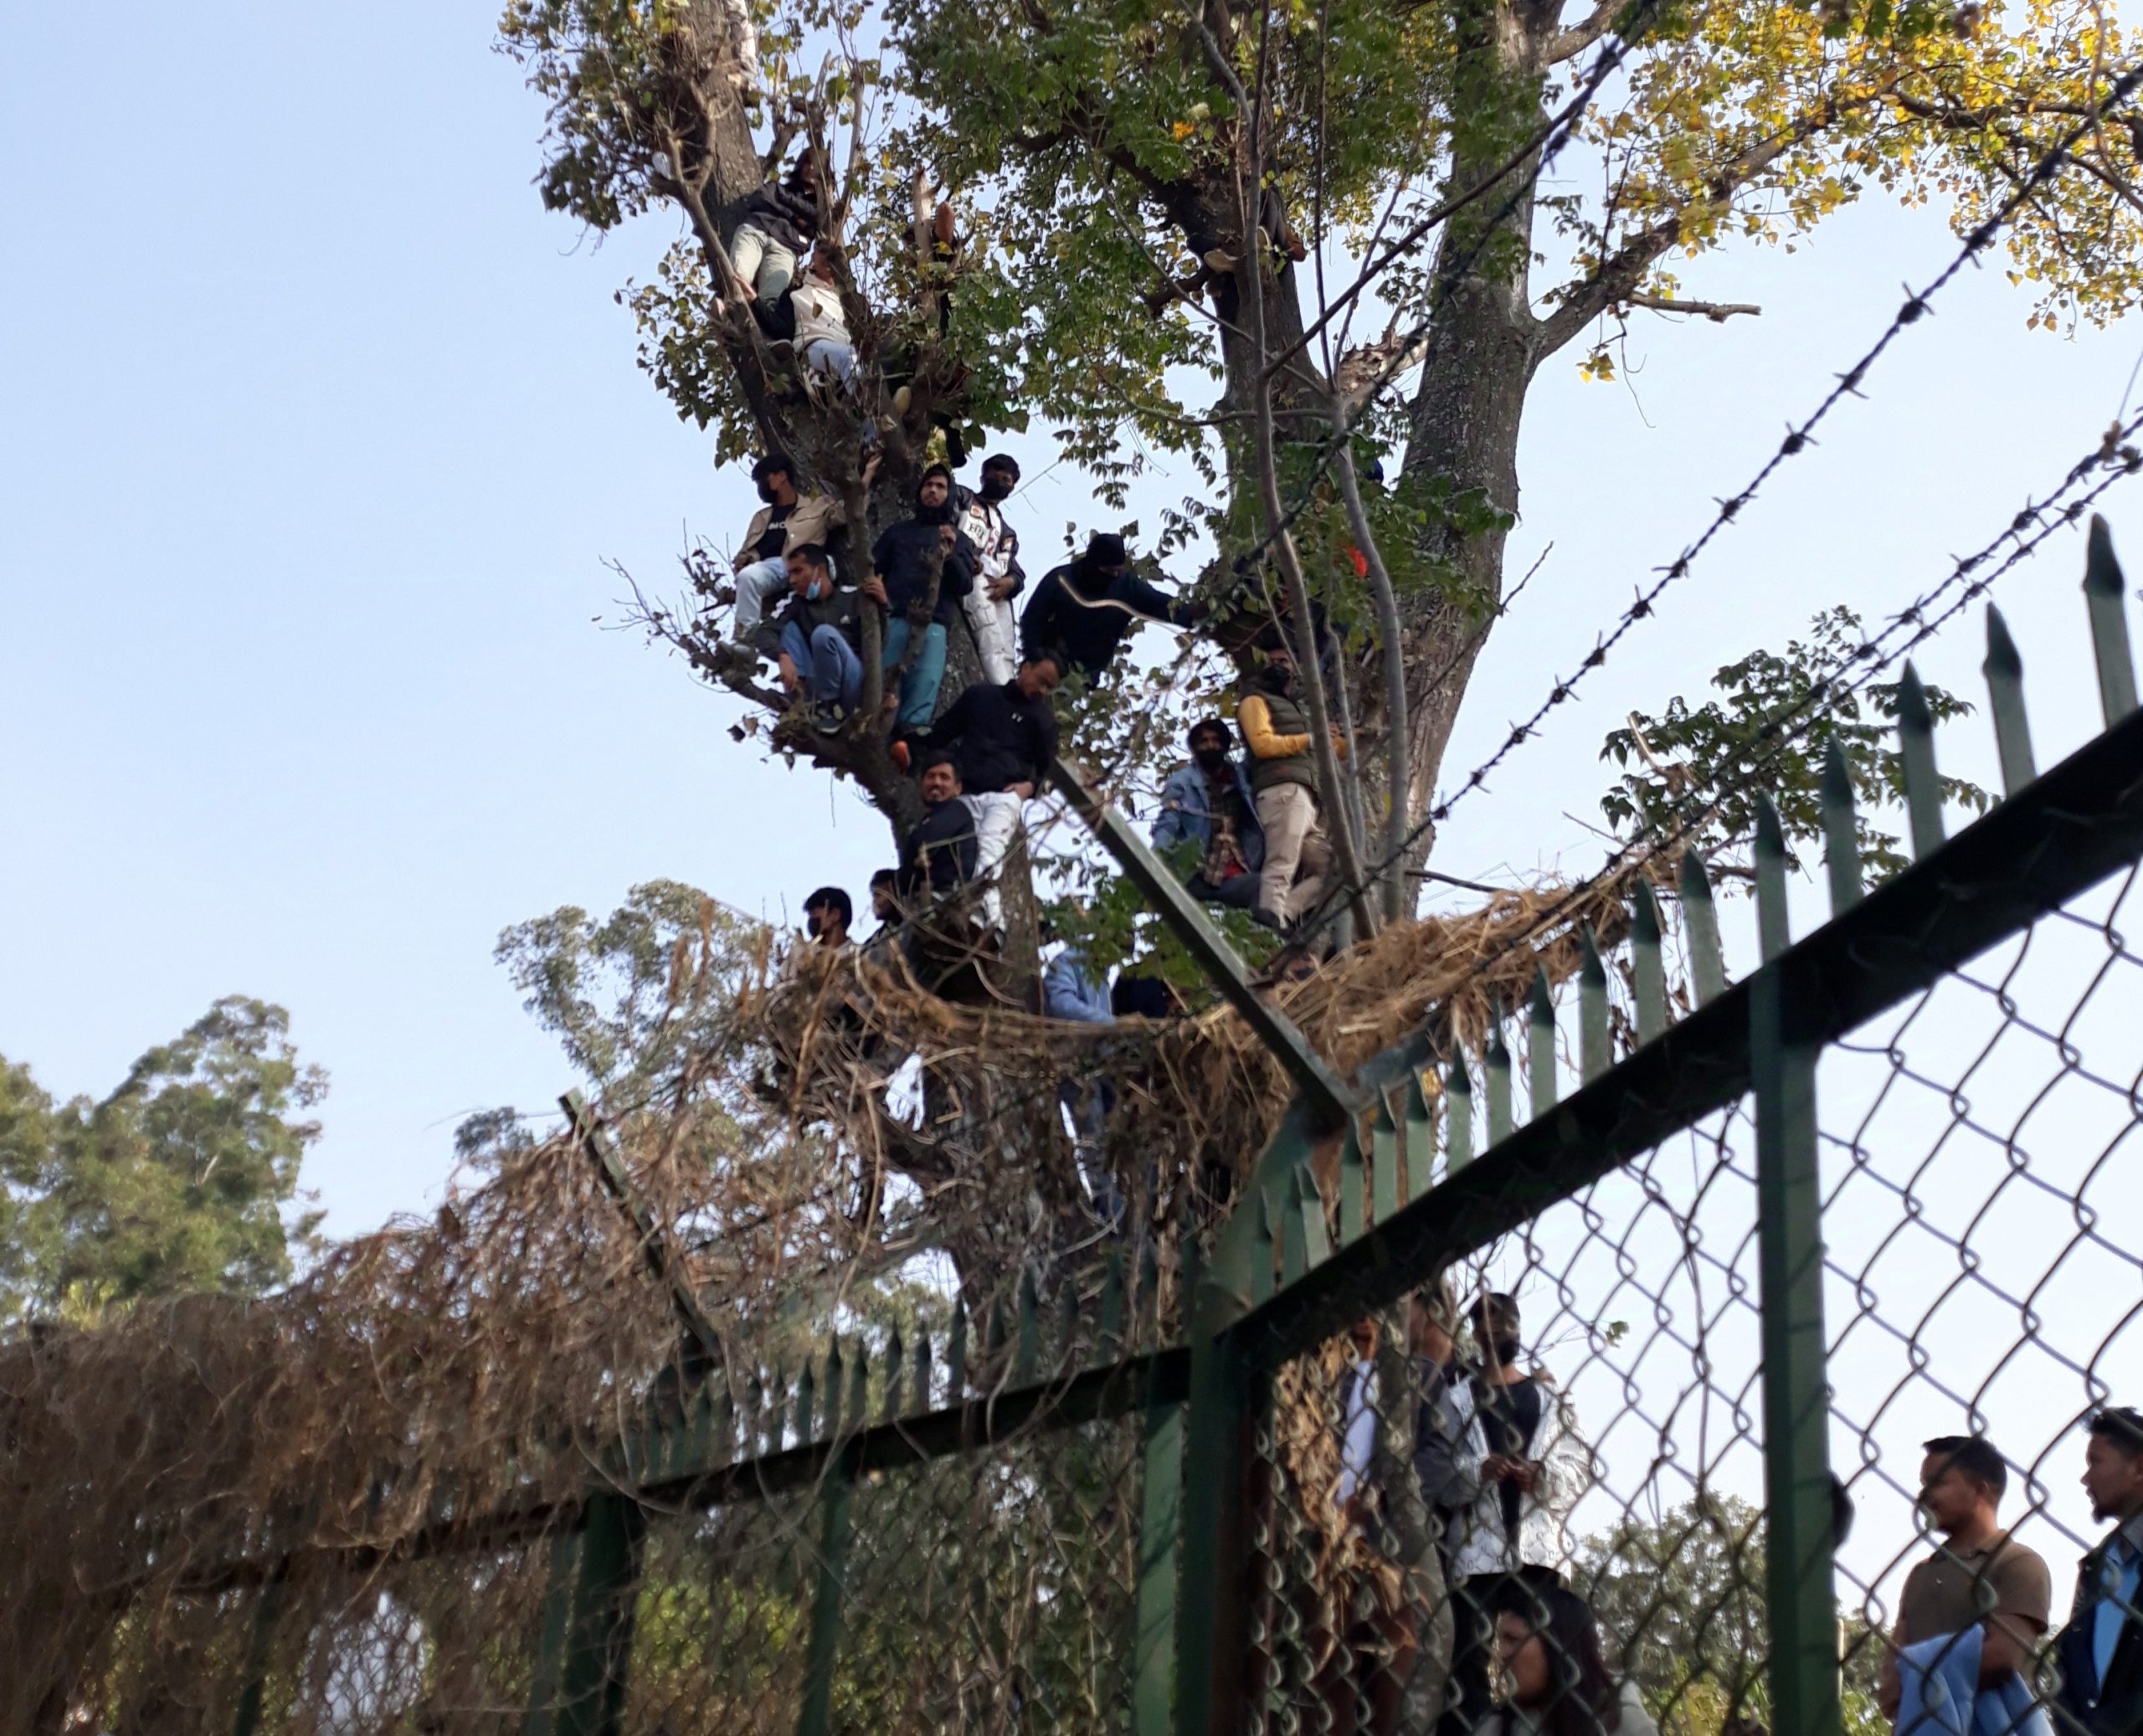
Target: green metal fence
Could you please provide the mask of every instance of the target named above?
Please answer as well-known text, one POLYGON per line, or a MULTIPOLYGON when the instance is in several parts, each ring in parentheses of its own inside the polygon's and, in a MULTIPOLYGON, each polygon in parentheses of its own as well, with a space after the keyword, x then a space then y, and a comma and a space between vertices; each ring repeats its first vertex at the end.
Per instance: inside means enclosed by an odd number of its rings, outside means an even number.
MULTIPOLYGON (((244 1562, 150 1613, 113 1598, 113 1640, 51 1729, 659 1733, 1359 1731, 1470 1728, 1519 1667, 1469 1657, 1488 1586, 1477 1544, 1525 1566, 1524 1526, 1496 1539, 1494 1492, 1439 1507, 1416 1471, 1443 1328, 1456 1328, 1456 1388, 1490 1349, 1462 1317, 1480 1292, 1513 1296, 1554 1444, 1529 1473, 1557 1492, 1535 1553, 1591 1605, 1611 1668, 1662 1730, 1714 1736, 1739 1719, 1804 1736, 1881 1726, 1879 1665, 1901 1571, 1928 1549, 1912 1518, 1925 1437, 1986 1435, 2014 1467, 2006 1521, 2050 1560, 2058 1590, 2087 1537, 2070 1496, 2080 1416, 2143 1385, 2143 1189, 2135 1178, 2143 1054, 2143 963, 2125 937, 2143 847, 2143 741, 2117 566, 2099 525, 2085 585, 2104 732, 2043 774, 2036 770, 2013 647, 1990 611, 1989 694, 2006 799, 1945 840, 1930 728, 1908 693, 1902 723, 1913 866, 1870 890, 1853 862, 1853 792, 1841 769, 1827 792, 1826 920, 1792 939, 1786 845, 1768 814, 1755 840, 1750 905, 1723 901, 1693 855, 1637 889, 1625 939, 1591 951, 1568 1006, 1546 992, 1474 1043, 1439 1023, 1340 1081, 1250 987, 1165 873, 1068 770, 1061 785, 1289 1065, 1301 1095, 1221 1221, 1021 1274, 1010 1293, 928 1334, 851 1331, 794 1373, 735 1370, 655 1415, 624 1394, 615 1449, 590 1459, 582 1496, 442 1512, 434 1548, 279 1554, 270 1518, 244 1562), (1747 921, 1754 968, 1729 983, 1727 947, 1747 921)), ((690 1333, 704 1329, 648 1225, 645 1245, 690 1333)), ((622 1190, 593 1117, 575 1105, 589 1150, 622 1190)))

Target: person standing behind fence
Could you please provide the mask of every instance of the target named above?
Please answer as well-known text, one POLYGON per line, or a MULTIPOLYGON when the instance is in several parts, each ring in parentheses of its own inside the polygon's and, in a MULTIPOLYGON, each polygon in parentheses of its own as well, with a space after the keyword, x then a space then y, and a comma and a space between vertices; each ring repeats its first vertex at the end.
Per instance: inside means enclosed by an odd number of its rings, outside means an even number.
POLYGON ((1885 1716, 1897 1721, 1904 1689, 1899 1653, 1940 1636, 1962 1635, 1983 1625, 1976 1687, 2002 1688, 2013 1675, 2028 1672, 2033 1653, 2048 1626, 2052 1579, 2044 1559, 1998 1527, 1996 1516, 2008 1477, 2002 1456, 1984 1438, 1941 1436, 1925 1442, 1919 1505, 1943 1540, 1932 1554, 1912 1568, 1901 1590, 1898 1620, 1882 1667, 1877 1700, 1885 1716))
POLYGON ((1510 1697, 1475 1723, 1470 1736, 1657 1736, 1657 1728, 1632 1679, 1617 1683, 1604 1661, 1596 1615, 1582 1597, 1560 1587, 1506 1584, 1494 1601, 1494 1647, 1510 1697))
POLYGON ((2134 1736, 2143 1730, 2143 1413, 2125 1407, 2101 1410, 2089 1421, 2083 1483, 2098 1522, 2113 1522, 2117 1528, 2083 1559, 2070 1618, 2053 1647, 2062 1680, 2054 1718, 2059 1736, 2134 1736))
POLYGON ((1534 1591, 1559 1586, 1573 1553, 1565 1528, 1572 1508, 1592 1480, 1591 1456, 1570 1402, 1547 1381, 1519 1368, 1522 1341, 1518 1304, 1509 1295, 1492 1292, 1479 1297, 1470 1313, 1478 1362, 1470 1378, 1452 1388, 1453 1410, 1461 1430, 1453 1456, 1459 1504, 1450 1536, 1455 1651, 1444 1729, 1447 1736, 1469 1736, 1487 1710, 1493 1655, 1497 1600, 1514 1586, 1534 1591))

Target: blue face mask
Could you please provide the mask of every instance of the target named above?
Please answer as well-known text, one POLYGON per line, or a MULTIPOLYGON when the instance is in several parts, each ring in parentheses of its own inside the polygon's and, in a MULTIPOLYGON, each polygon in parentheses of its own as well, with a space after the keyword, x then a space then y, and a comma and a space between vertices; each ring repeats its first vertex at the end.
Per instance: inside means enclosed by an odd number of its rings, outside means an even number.
POLYGON ((814 579, 808 585, 804 595, 807 600, 818 600, 826 589, 825 581, 814 579))

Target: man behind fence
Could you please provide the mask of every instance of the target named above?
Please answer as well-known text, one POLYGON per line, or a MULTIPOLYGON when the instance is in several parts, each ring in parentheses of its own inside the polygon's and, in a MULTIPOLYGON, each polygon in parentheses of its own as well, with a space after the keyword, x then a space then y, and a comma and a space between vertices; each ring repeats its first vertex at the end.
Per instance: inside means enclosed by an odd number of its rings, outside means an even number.
POLYGON ((1592 1458, 1570 1401, 1546 1379, 1521 1369, 1520 1317, 1513 1297, 1487 1292, 1476 1302, 1470 1313, 1477 1365, 1451 1390, 1452 1418, 1460 1429, 1452 1459, 1456 1485, 1462 1502, 1452 1513, 1450 1536, 1454 1650, 1443 1730, 1447 1736, 1467 1736, 1489 1709, 1498 1605, 1512 1586, 1538 1588, 1559 1586, 1573 1554, 1565 1526, 1576 1502, 1592 1479, 1592 1458))
POLYGON ((2117 1528, 2082 1561, 2072 1615, 2054 1646, 2062 1679, 2055 1721, 2060 1736, 2135 1736, 2143 1730, 2143 1414, 2125 1407, 2101 1410, 2089 1422, 2083 1485, 2092 1502, 2094 1518, 2117 1528))
POLYGON ((2002 1455, 1982 1437, 1942 1436, 1925 1441, 1919 1505, 1942 1540, 1931 1555, 1913 1567, 1902 1588, 1891 1650, 1884 1656, 1878 1694, 1881 1710, 1903 1729, 1912 1721, 1900 1713, 1926 1703, 1925 1684, 1930 1676, 1950 1675, 1962 1699, 2019 1694, 2016 1710, 2027 1709, 2031 1697, 2019 1680, 2048 1624, 2052 1579, 2044 1559, 1998 1527, 1996 1515, 2008 1479, 2002 1455))

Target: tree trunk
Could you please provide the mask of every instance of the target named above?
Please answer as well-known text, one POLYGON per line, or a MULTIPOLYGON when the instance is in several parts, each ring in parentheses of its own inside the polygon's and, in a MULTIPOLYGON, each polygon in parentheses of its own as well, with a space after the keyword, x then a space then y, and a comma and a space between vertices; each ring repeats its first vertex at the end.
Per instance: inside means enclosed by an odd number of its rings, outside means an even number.
MULTIPOLYGON (((1408 824, 1420 825, 1433 803, 1452 725, 1501 599, 1507 533, 1519 508, 1517 449, 1526 397, 1538 357, 1537 322, 1529 306, 1534 206, 1528 165, 1444 227, 1431 283, 1430 333, 1422 374, 1411 405, 1403 481, 1429 506, 1420 550, 1443 583, 1404 599, 1404 650, 1410 716, 1408 824)), ((1452 190, 1483 182, 1542 120, 1539 46, 1514 13, 1485 0, 1462 23, 1452 190)), ((1423 830, 1406 853, 1406 871, 1418 871, 1434 844, 1433 827, 1423 830)), ((1532 22, 1551 32, 1555 19, 1544 14, 1532 22)))

